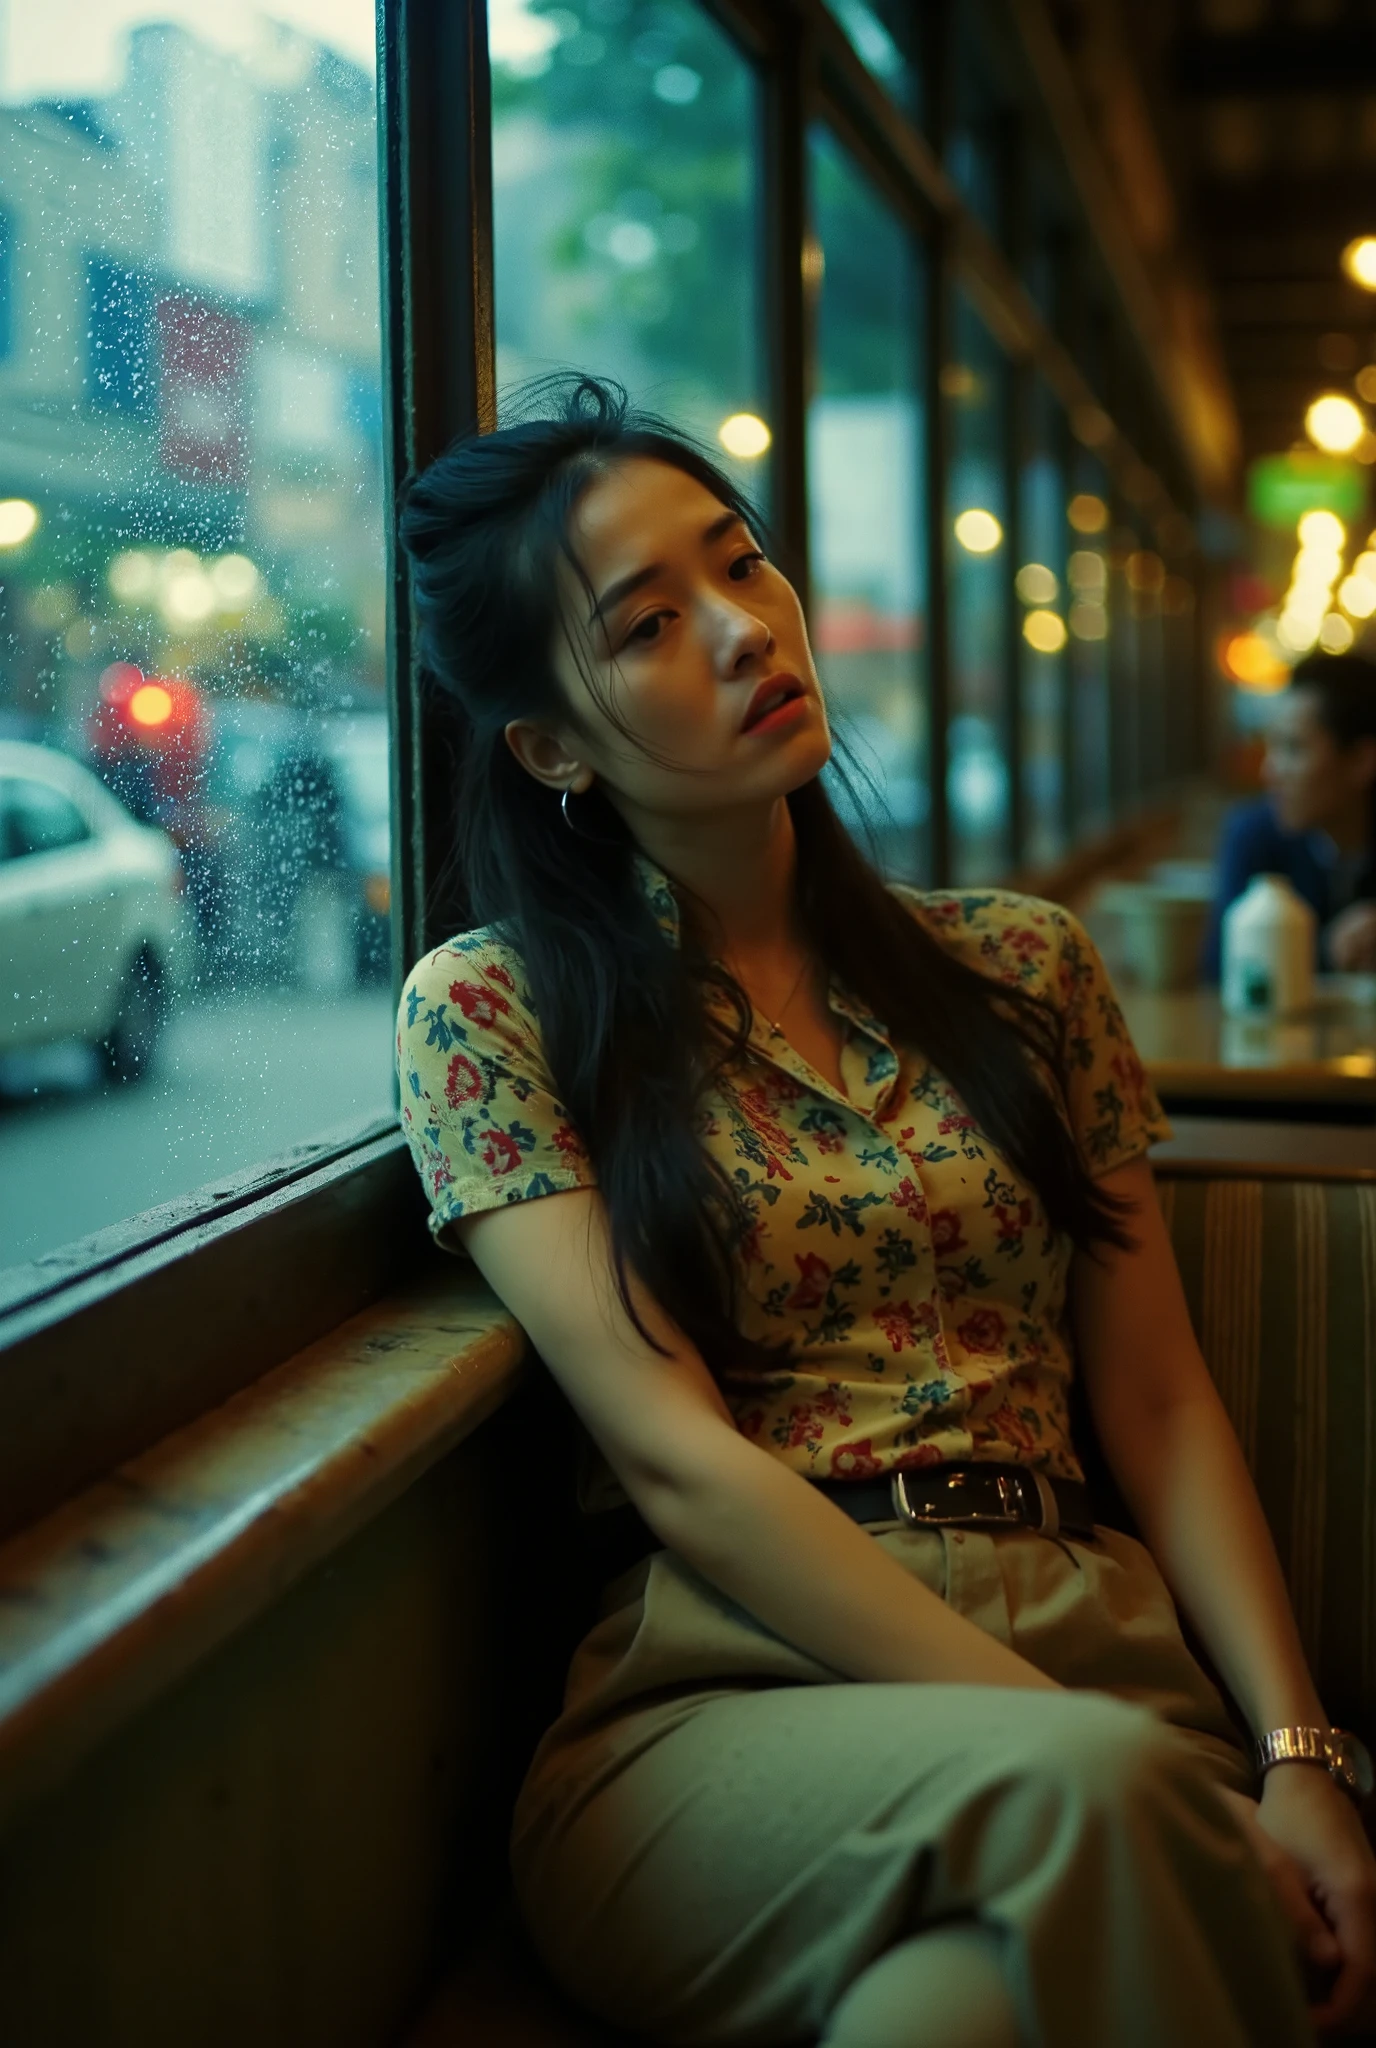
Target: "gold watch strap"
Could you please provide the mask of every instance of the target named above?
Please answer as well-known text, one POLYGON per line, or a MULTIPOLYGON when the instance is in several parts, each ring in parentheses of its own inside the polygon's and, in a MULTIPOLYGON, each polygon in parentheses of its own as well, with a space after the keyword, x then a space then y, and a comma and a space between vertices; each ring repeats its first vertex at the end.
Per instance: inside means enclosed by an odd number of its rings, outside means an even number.
POLYGON ((1289 1726, 1271 1730, 1258 1738, 1255 1747, 1256 1768, 1263 1774, 1274 1765, 1284 1762, 1300 1761, 1314 1763, 1331 1770, 1334 1762, 1332 1730, 1310 1726, 1289 1726))

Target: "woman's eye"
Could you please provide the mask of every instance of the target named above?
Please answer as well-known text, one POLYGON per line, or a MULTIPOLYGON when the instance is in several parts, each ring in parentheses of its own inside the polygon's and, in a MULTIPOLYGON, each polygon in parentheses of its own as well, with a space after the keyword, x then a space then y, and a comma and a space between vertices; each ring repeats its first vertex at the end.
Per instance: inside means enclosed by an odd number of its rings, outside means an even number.
POLYGON ((733 580, 747 580, 765 560, 763 553, 757 550, 735 558, 730 565, 728 573, 733 580))
POLYGON ((662 611, 647 615, 636 623, 627 634, 627 643, 647 644, 660 637, 660 622, 672 616, 667 612, 662 611))

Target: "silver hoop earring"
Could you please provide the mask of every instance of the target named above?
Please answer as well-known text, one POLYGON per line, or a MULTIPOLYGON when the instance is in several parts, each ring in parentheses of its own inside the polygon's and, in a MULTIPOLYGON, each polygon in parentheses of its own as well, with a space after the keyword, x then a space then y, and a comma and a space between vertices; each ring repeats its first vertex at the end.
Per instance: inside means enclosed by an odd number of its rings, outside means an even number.
POLYGON ((561 815, 566 826, 575 833, 577 829, 574 825, 569 812, 569 803, 572 792, 567 786, 562 793, 560 804, 561 815))

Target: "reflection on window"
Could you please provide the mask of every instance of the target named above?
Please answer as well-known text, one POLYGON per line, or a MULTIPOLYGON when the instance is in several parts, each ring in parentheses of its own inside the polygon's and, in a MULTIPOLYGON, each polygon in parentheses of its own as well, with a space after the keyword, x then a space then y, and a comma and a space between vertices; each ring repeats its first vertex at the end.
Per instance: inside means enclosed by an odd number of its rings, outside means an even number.
POLYGON ((1019 535, 1022 558, 1014 578, 1021 611, 1020 675, 1021 679, 1022 765, 1025 830, 1024 859, 1035 864, 1050 863, 1064 851, 1063 751, 1067 654, 1066 506, 1063 415, 1046 385, 1038 377, 1031 391, 1028 449, 1019 475, 1019 535))
POLYGON ((504 390, 542 372, 571 367, 621 379, 636 398, 702 438, 759 499, 769 438, 761 396, 760 319, 756 298, 756 86, 753 72, 724 32, 686 0, 504 0, 489 12, 493 73, 495 285, 499 389, 504 390))
POLYGON ((911 880, 926 875, 927 710, 923 685, 920 499, 922 421, 917 338, 921 331, 917 255, 911 237, 825 130, 811 136, 812 220, 820 252, 815 393, 807 418, 814 649, 842 748, 852 758, 854 789, 889 872, 911 880))
POLYGON ((1006 739, 1007 696, 1012 667, 1010 585, 1014 569, 1008 561, 1007 449, 1008 365, 1001 351, 964 296, 955 294, 952 353, 940 376, 948 411, 949 466, 947 480, 951 718, 948 733, 948 791, 954 879, 961 883, 987 883, 1006 873, 1012 860, 1006 739))
POLYGON ((1083 450, 1076 451, 1066 512, 1070 553, 1067 561, 1069 652, 1072 701, 1072 745, 1070 764, 1076 835, 1105 829, 1111 815, 1108 649, 1110 624, 1108 550, 1109 505, 1107 475, 1101 462, 1083 450))
POLYGON ((0 1259, 20 1261, 390 1106, 388 865, 373 34, 370 0, 313 10, 326 39, 264 20, 245 0, 180 0, 177 8, 74 0, 63 9, 26 8, 10 25, 0 118, 0 940, 7 970, 0 1021, 0 1259))
POLYGON ((898 0, 829 0, 830 9, 862 63, 915 121, 923 119, 922 74, 918 41, 919 25, 913 10, 898 0))

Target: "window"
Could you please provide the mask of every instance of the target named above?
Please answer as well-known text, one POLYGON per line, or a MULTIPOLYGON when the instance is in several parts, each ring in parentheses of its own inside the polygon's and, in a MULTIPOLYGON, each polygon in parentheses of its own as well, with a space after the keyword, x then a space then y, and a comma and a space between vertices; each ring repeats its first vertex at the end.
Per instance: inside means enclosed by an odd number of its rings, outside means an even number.
POLYGON ((1108 671, 1110 621, 1108 551, 1108 479, 1102 463, 1083 449, 1076 449, 1070 475, 1070 493, 1066 504, 1069 661, 1072 718, 1069 766, 1075 824, 1081 837, 1106 829, 1112 816, 1108 671))
POLYGON ((920 25, 916 11, 895 0, 831 0, 831 10, 860 61, 914 120, 921 121, 924 109, 923 86, 925 73, 920 45, 920 25))
POLYGON ((807 433, 814 649, 842 747, 854 761, 854 789, 888 871, 905 879, 926 878, 928 732, 923 649, 921 486, 923 471, 923 424, 919 376, 922 322, 918 254, 910 234, 829 134, 818 128, 810 144, 813 225, 820 256, 816 330, 816 389, 809 409, 807 433))
POLYGON ((575 368, 622 380, 635 399, 703 438, 759 498, 770 431, 762 399, 761 318, 757 298, 757 88, 752 70, 724 32, 688 0, 585 0, 582 6, 517 6, 509 3, 491 12, 496 333, 499 392, 553 370, 575 368))
POLYGON ((14 324, 14 231, 12 217, 0 208, 0 361, 8 356, 13 346, 14 324))
POLYGON ((1020 665, 1021 768, 1023 784, 1024 830, 1023 862, 1035 865, 1049 864, 1065 851, 1065 776, 1067 629, 1065 446, 1067 431, 1063 413, 1042 378, 1030 379, 1026 444, 1018 477, 1020 561, 1014 578, 1021 616, 1020 665))
MULTIPOLYGON (((43 311, 0 352, 0 634, 0 768, 30 794, 6 807, 10 835, 53 848, 78 807, 91 829, 51 872, 11 964, 0 1058, 0 1245, 19 1262, 369 1116, 390 1112, 388 809, 372 4, 357 0, 313 12, 319 32, 264 22, 246 0, 183 0, 176 10, 75 0, 10 38, 0 129, 0 194, 25 237, 25 291, 43 311), (11 757, 35 749, 46 768, 25 784, 11 757)), ((3 888, 29 888, 11 859, 3 888)))
POLYGON ((1008 710, 1013 660, 1012 611, 1015 602, 1008 556, 1009 367, 1006 358, 963 292, 955 294, 952 349, 940 376, 948 412, 949 473, 946 480, 951 713, 948 737, 948 790, 954 879, 960 883, 988 883, 1009 872, 1014 856, 1010 826, 1008 710))

